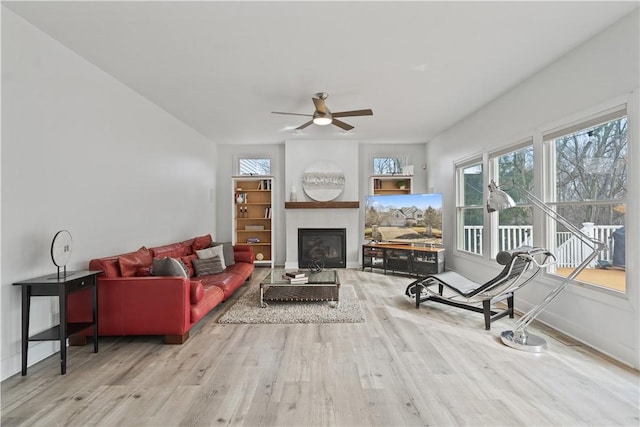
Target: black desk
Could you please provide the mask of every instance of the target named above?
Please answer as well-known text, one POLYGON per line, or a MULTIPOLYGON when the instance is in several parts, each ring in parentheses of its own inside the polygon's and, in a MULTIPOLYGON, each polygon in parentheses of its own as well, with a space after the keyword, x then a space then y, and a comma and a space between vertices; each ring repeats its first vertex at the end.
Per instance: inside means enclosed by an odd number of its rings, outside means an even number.
POLYGON ((67 337, 93 326, 94 352, 98 353, 98 304, 97 277, 102 271, 76 271, 74 272, 67 272, 65 276, 54 273, 49 275, 14 283, 13 285, 22 287, 22 376, 26 376, 27 370, 28 341, 39 341, 60 340, 61 374, 66 374, 66 341, 67 337), (60 324, 30 337, 29 336, 30 302, 32 296, 59 296, 59 302, 60 324), (92 288, 93 322, 67 323, 67 298, 68 294, 88 288, 92 288))

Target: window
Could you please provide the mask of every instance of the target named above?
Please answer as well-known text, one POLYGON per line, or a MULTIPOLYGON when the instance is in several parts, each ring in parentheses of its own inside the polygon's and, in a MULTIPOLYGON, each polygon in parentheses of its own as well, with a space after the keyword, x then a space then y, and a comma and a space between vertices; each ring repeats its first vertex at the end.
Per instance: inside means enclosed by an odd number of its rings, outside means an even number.
POLYGON ((517 191, 509 191, 509 188, 516 187, 531 191, 533 186, 534 167, 533 146, 529 145, 520 149, 496 156, 493 161, 497 172, 497 181, 503 189, 509 193, 517 204, 514 208, 501 210, 498 214, 498 222, 497 245, 497 251, 511 250, 523 245, 533 245, 533 237, 532 206, 528 204, 526 198, 517 191))
POLYGON ((374 157, 373 162, 373 175, 387 175, 402 174, 404 169, 407 165, 407 161, 406 157, 374 157))
MULTIPOLYGON (((627 165, 628 145, 626 112, 623 110, 544 137, 550 154, 548 174, 553 185, 547 195, 547 203, 552 206, 564 217, 587 234, 607 244, 607 248, 599 254, 593 264, 576 278, 582 281, 625 292, 625 249, 624 240, 625 210, 627 194, 627 165)), ((589 253, 589 248, 559 225, 551 231, 555 236, 555 242, 550 242, 558 259, 554 273, 566 277, 589 253)), ((549 227, 556 227, 555 223, 549 223, 549 227)))
POLYGON ((483 196, 484 182, 482 162, 478 162, 457 167, 457 218, 458 230, 457 249, 476 254, 483 254, 483 209, 484 205, 483 196))
POLYGON ((252 176, 261 175, 271 175, 271 159, 267 158, 240 158, 238 163, 239 171, 239 175, 248 175, 252 176))

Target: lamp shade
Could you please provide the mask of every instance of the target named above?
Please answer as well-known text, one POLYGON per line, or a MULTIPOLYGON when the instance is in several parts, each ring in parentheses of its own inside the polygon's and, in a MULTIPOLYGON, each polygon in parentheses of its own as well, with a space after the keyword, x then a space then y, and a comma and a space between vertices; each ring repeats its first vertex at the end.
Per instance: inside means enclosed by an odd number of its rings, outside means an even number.
POLYGON ((488 213, 490 213, 504 209, 509 208, 516 206, 515 202, 511 196, 497 186, 493 180, 492 180, 489 186, 489 195, 487 201, 487 209, 488 213))

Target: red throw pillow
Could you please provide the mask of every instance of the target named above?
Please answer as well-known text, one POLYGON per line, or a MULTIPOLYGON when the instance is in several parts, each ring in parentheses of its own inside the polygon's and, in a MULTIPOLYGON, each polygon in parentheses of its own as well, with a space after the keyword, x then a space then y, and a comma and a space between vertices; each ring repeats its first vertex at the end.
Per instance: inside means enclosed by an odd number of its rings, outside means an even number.
POLYGON ((212 240, 212 238, 210 234, 208 234, 204 236, 196 237, 194 240, 193 246, 192 247, 194 251, 203 249, 207 248, 211 246, 212 240))
POLYGON ((135 277, 137 270, 141 267, 147 267, 151 265, 153 259, 151 253, 147 248, 143 246, 138 251, 123 255, 118 258, 118 262, 122 277, 135 277))
POLYGON ((194 255, 185 256, 181 257, 181 259, 187 267, 187 271, 189 275, 189 277, 193 277, 195 275, 194 268, 192 262, 193 260, 198 258, 196 254, 192 254, 194 255))
POLYGON ((178 243, 185 248, 185 252, 184 254, 185 256, 194 254, 193 253, 193 251, 192 246, 195 239, 194 238, 187 240, 186 240, 182 242, 178 243))

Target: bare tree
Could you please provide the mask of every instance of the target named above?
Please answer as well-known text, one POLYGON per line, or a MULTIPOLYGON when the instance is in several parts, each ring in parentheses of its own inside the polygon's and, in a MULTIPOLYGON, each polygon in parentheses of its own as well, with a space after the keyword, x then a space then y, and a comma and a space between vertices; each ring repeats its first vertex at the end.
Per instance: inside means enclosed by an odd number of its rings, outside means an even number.
POLYGON ((576 202, 575 205, 563 207, 564 214, 574 223, 591 222, 598 224, 616 224, 621 221, 620 212, 614 209, 617 204, 624 203, 627 191, 627 157, 628 153, 627 118, 623 117, 588 129, 561 137, 556 140, 556 202, 576 202))

